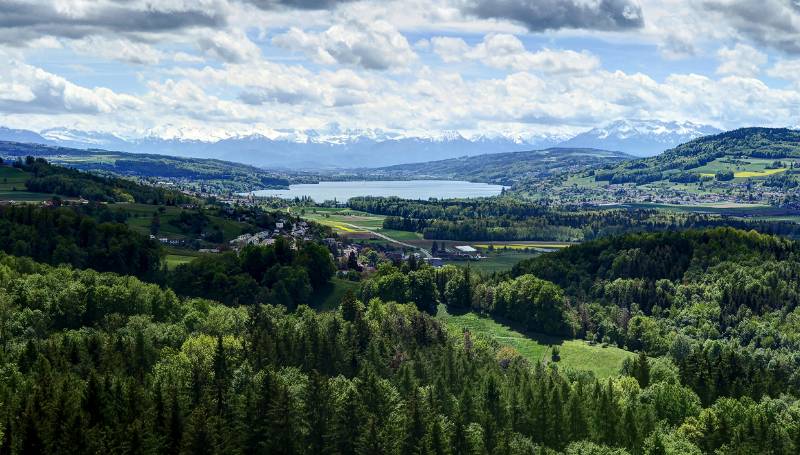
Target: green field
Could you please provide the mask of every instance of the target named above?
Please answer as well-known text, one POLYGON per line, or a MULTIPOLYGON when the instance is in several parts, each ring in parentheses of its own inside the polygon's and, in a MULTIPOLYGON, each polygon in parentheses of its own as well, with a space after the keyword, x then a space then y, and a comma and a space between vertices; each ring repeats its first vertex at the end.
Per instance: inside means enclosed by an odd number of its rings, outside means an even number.
POLYGON ((168 247, 163 247, 166 254, 163 260, 169 270, 172 270, 179 265, 190 262, 196 258, 202 256, 207 253, 201 253, 197 251, 180 248, 168 247))
POLYGON ((300 216, 306 219, 319 222, 325 221, 358 225, 370 229, 381 229, 385 217, 381 215, 375 215, 346 208, 310 207, 312 208, 293 208, 289 210, 292 215, 300 216))
POLYGON ((472 312, 456 315, 448 313, 444 306, 440 304, 437 317, 446 323, 448 331, 460 337, 464 328, 468 329, 472 334, 489 341, 494 341, 503 346, 508 346, 517 350, 520 354, 531 362, 550 361, 551 345, 559 345, 561 361, 557 364, 561 369, 583 370, 592 371, 596 377, 603 378, 618 374, 624 359, 636 355, 630 352, 614 347, 608 347, 604 348, 599 345, 592 346, 583 340, 570 340, 537 334, 525 335, 488 317, 484 317, 472 312))
POLYGON ((387 236, 393 239, 401 241, 417 240, 422 239, 422 234, 416 232, 404 231, 385 229, 378 229, 374 231, 387 236))
MULTIPOLYGON (((767 169, 776 160, 772 159, 768 159, 750 158, 738 160, 732 160, 728 157, 716 159, 700 167, 691 169, 690 172, 712 177, 719 171, 733 171, 735 178, 755 178, 764 177, 778 173, 785 172, 788 168, 767 169)), ((782 162, 788 166, 795 161, 789 160, 783 159, 782 162)))
POLYGON ((383 223, 385 216, 371 214, 346 208, 316 208, 293 209, 289 211, 294 215, 298 215, 307 220, 316 222, 333 228, 340 234, 345 235, 355 233, 363 233, 371 231, 385 235, 395 240, 403 242, 422 239, 422 234, 414 232, 383 229, 383 223))
POLYGON ((334 310, 338 307, 341 300, 346 291, 350 290, 357 293, 359 283, 334 277, 323 289, 313 295, 310 304, 311 307, 321 311, 329 311, 334 310))
POLYGON ((196 257, 186 255, 176 254, 167 254, 164 259, 168 270, 174 270, 178 266, 192 261, 196 257))
MULTIPOLYGON (((150 234, 150 225, 153 214, 158 210, 158 206, 134 203, 119 203, 114 205, 113 209, 127 212, 130 216, 127 223, 133 230, 143 234, 150 234)), ((185 239, 186 235, 181 232, 178 228, 170 223, 171 220, 175 220, 183 209, 179 207, 171 206, 164 206, 164 213, 159 213, 160 221, 160 228, 159 235, 167 237, 171 239, 185 239)), ((214 216, 209 216, 212 225, 218 225, 222 228, 224 240, 226 242, 233 239, 242 233, 247 224, 214 216)))
POLYGON ((25 182, 30 178, 30 174, 19 169, 11 167, 3 166, 0 169, 0 200, 8 201, 12 200, 17 201, 32 202, 49 200, 54 196, 46 193, 36 193, 26 191, 26 187, 25 182))

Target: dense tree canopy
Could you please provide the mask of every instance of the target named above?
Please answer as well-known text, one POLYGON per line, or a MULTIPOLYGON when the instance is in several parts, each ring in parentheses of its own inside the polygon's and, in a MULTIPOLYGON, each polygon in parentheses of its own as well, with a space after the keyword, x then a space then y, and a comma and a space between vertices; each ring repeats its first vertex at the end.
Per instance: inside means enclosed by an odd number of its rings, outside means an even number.
POLYGON ((213 299, 230 305, 274 302, 292 309, 299 304, 307 304, 312 293, 322 288, 334 274, 335 269, 330 252, 323 246, 313 242, 302 242, 295 252, 291 240, 279 237, 273 246, 246 246, 240 254, 230 252, 200 257, 193 261, 179 266, 167 276, 167 283, 181 295, 195 296, 213 299))
POLYGON ((26 181, 26 186, 29 191, 45 193, 52 193, 65 196, 80 197, 93 201, 108 202, 137 202, 151 204, 174 204, 190 202, 191 198, 179 192, 149 185, 140 184, 124 178, 104 177, 65 167, 52 165, 42 158, 34 158, 29 156, 24 160, 15 161, 14 166, 30 173, 32 177, 26 181))
MULTIPOLYGON (((703 408, 697 394, 683 385, 669 359, 630 365, 632 375, 601 381, 584 374, 566 374, 551 366, 531 365, 512 351, 498 361, 497 347, 472 339, 470 333, 448 333, 433 319, 410 305, 385 304, 376 299, 366 304, 346 296, 339 312, 317 313, 302 305, 293 314, 274 306, 227 307, 208 300, 186 299, 133 278, 38 265, 28 260, 1 256, 0 266, 3 380, 0 384, 0 446, 5 453, 101 452, 192 453, 562 453, 567 454, 702 453, 796 453, 800 405, 794 398, 721 398, 703 408)), ((533 278, 521 278, 532 294, 542 294, 544 283, 533 278)))
POLYGON ((526 240, 559 241, 583 241, 632 232, 669 231, 726 226, 741 229, 754 229, 764 233, 787 235, 795 237, 800 236, 800 227, 795 223, 783 221, 758 221, 723 215, 672 212, 649 209, 590 209, 579 207, 549 207, 540 203, 522 201, 507 197, 466 200, 442 200, 416 201, 379 197, 350 198, 348 204, 351 208, 377 214, 386 215, 383 225, 385 229, 421 232, 426 239, 476 241, 503 241, 526 240))
POLYGON ((20 206, 0 206, 0 250, 19 256, 28 256, 38 261, 53 264, 67 263, 80 268, 91 268, 101 271, 110 271, 131 275, 153 278, 160 265, 160 247, 158 243, 133 231, 115 218, 113 214, 106 210, 95 211, 91 209, 77 210, 70 207, 39 207, 29 204, 20 206))

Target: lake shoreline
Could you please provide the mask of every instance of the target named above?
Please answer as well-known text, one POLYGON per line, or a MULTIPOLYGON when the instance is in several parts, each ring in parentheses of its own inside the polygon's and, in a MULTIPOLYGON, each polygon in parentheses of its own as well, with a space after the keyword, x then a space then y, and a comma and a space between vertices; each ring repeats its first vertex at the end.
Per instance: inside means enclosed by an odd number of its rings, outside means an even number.
POLYGON ((285 199, 309 198, 318 203, 329 201, 346 202, 351 198, 365 196, 398 197, 403 199, 426 200, 433 198, 439 199, 492 197, 501 194, 504 186, 492 184, 452 180, 356 180, 352 181, 322 181, 311 184, 296 184, 290 185, 289 189, 269 189, 252 191, 244 194, 264 198, 277 197, 285 199))

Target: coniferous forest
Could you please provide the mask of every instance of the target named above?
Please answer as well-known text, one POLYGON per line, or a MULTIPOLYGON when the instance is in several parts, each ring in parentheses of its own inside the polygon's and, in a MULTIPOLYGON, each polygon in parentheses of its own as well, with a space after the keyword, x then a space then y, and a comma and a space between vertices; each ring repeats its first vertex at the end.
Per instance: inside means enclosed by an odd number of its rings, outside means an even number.
POLYGON ((384 262, 353 292, 344 293, 334 311, 318 311, 307 305, 310 296, 330 279, 335 270, 328 249, 313 241, 293 246, 285 240, 203 258, 167 271, 147 261, 114 261, 114 254, 145 258, 160 255, 159 246, 130 231, 102 209, 29 206, 4 210, 3 253, 0 257, 0 445, 3 453, 252 453, 529 454, 796 453, 800 445, 800 358, 797 354, 799 245, 788 239, 729 228, 610 236, 521 262, 509 272, 487 275, 451 265, 436 269, 420 261, 384 262), (470 332, 449 332, 435 315, 440 304, 451 311, 473 311, 507 321, 525 331, 608 343, 635 352, 612 378, 598 378, 586 371, 562 368, 554 361, 531 362, 515 351, 470 332), (129 243, 107 236, 115 231, 129 243))
POLYGON ((0 455, 800 455, 800 0, 0 0, 0 455))

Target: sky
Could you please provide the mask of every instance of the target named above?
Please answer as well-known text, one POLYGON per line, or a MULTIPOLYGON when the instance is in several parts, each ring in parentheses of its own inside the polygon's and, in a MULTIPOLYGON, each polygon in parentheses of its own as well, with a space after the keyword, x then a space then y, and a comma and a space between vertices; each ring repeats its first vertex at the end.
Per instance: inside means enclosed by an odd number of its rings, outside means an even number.
POLYGON ((411 136, 462 133, 529 137, 572 134, 621 119, 691 122, 729 129, 745 126, 800 126, 800 0, 144 0, 0 0, 0 115, 0 125, 37 131, 60 127, 117 134, 125 138, 149 135, 207 140, 258 133, 270 137, 316 130, 334 134, 347 131, 382 132, 411 136))

